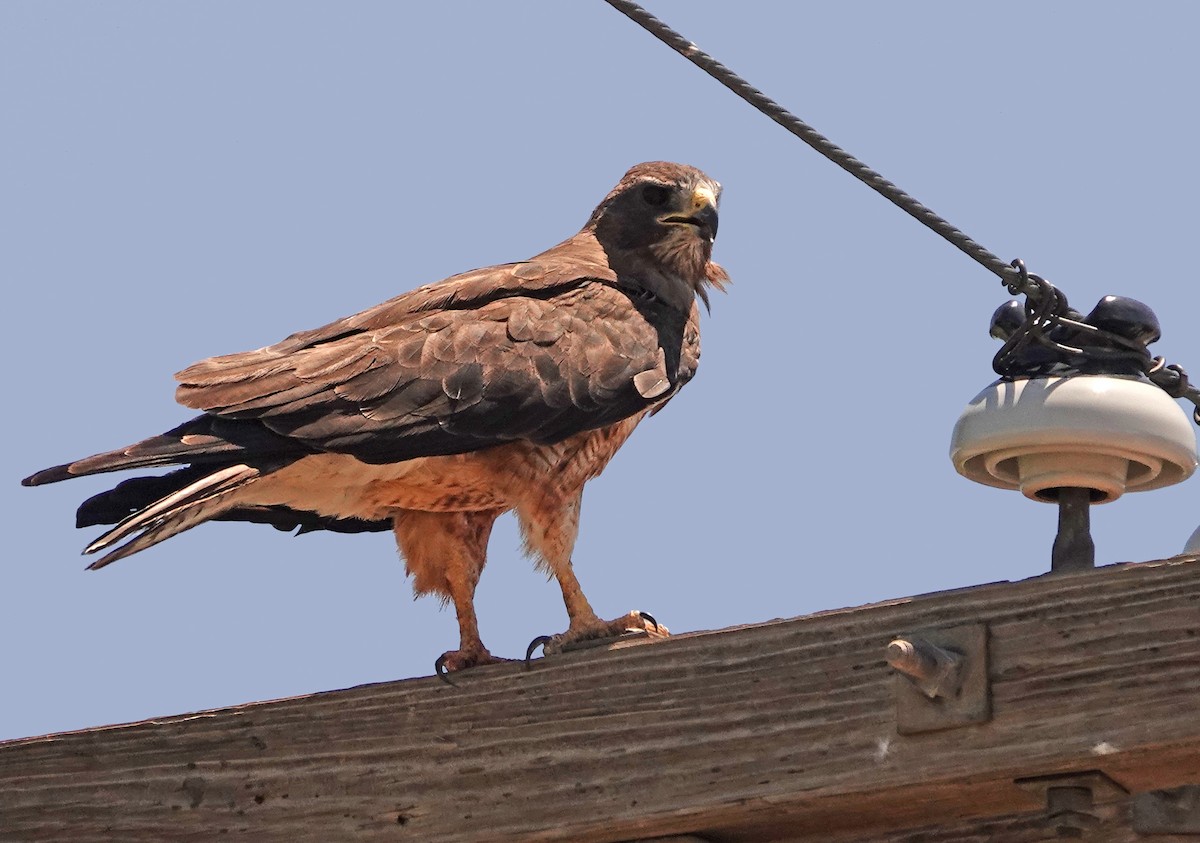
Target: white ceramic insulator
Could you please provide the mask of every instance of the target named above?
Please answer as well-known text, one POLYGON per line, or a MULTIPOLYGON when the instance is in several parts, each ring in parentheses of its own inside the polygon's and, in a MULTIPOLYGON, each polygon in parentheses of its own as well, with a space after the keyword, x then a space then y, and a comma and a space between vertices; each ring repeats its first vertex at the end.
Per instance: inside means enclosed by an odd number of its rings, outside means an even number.
POLYGON ((1079 375, 995 382, 968 404, 953 431, 950 456, 957 471, 972 480, 998 488, 1017 489, 1031 499, 1049 502, 1056 500, 1054 489, 1068 487, 1092 489, 1093 503, 1113 501, 1126 491, 1145 491, 1187 480, 1197 467, 1196 438, 1190 420, 1177 403, 1159 388, 1145 381, 1102 375, 1079 375))

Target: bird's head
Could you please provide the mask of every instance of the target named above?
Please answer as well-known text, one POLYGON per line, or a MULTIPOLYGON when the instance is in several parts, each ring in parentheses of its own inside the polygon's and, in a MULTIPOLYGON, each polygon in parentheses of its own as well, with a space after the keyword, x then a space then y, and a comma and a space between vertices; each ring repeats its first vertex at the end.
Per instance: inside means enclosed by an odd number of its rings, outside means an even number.
POLYGON ((718 226, 718 207, 722 186, 697 169, 687 165, 659 161, 639 164, 631 168, 591 215, 587 227, 593 230, 616 270, 636 273, 647 264, 667 276, 682 280, 707 303, 706 285, 722 289, 728 277, 724 270, 710 261, 718 226))

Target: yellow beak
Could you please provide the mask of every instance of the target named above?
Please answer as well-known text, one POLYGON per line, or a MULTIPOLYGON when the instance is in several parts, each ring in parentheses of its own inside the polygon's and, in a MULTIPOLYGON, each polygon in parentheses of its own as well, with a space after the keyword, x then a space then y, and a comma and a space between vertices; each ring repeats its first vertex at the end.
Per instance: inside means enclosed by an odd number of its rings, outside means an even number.
POLYGON ((717 204, 717 198, 715 193, 710 187, 702 185, 695 189, 692 196, 692 200, 693 210, 699 210, 707 206, 715 208, 717 204))

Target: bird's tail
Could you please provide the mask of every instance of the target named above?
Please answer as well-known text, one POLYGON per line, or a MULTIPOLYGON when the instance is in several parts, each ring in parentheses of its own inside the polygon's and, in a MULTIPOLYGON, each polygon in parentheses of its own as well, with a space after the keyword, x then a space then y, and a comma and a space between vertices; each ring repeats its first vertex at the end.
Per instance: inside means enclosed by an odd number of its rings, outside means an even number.
POLYGON ((199 524, 218 517, 237 505, 237 492, 256 480, 263 473, 260 469, 243 464, 233 464, 205 473, 197 479, 146 505, 119 521, 116 526, 87 546, 83 553, 92 554, 128 540, 88 566, 90 570, 98 569, 151 546, 199 524))
POLYGON ((120 449, 106 452, 39 471, 21 480, 23 486, 37 486, 91 474, 186 464, 196 467, 203 465, 213 470, 241 462, 261 464, 264 459, 290 456, 295 458, 310 451, 303 445, 279 435, 257 422, 200 415, 171 430, 120 449))

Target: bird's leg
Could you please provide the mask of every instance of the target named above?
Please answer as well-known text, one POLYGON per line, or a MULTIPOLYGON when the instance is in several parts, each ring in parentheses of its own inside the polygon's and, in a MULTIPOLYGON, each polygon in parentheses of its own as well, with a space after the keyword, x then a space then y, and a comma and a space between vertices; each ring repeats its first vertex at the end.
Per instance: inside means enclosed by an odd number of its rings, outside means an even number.
POLYGON ((669 631, 649 615, 635 610, 614 620, 604 621, 593 610, 574 573, 571 557, 577 535, 581 492, 560 506, 552 509, 544 505, 533 509, 520 509, 518 513, 527 547, 559 582, 569 619, 568 629, 559 635, 538 637, 527 650, 527 660, 537 646, 542 646, 545 653, 550 654, 582 642, 615 638, 630 632, 644 633, 656 637, 666 637, 669 631))
POLYGON ((442 654, 435 662, 435 672, 445 679, 445 673, 481 665, 507 661, 491 655, 481 640, 473 601, 476 586, 485 563, 488 538, 499 511, 467 512, 424 512, 405 510, 393 517, 394 530, 409 573, 414 579, 414 592, 419 595, 433 593, 454 604, 460 631, 460 648, 442 654))
POLYGON ((454 603, 460 630, 460 649, 444 652, 435 662, 435 673, 444 680, 453 684, 447 677, 448 673, 467 668, 488 664, 503 662, 509 660, 493 656, 483 644, 479 634, 477 620, 473 603, 474 583, 464 584, 456 579, 449 582, 450 598, 454 603))
POLYGON ((574 573, 572 562, 568 558, 560 561, 546 559, 561 588, 569 619, 568 629, 559 635, 551 636, 543 644, 543 651, 548 654, 560 651, 565 647, 587 641, 618 637, 627 633, 643 633, 658 637, 665 637, 670 633, 651 616, 636 609, 614 620, 605 621, 598 617, 588 602, 574 573))

